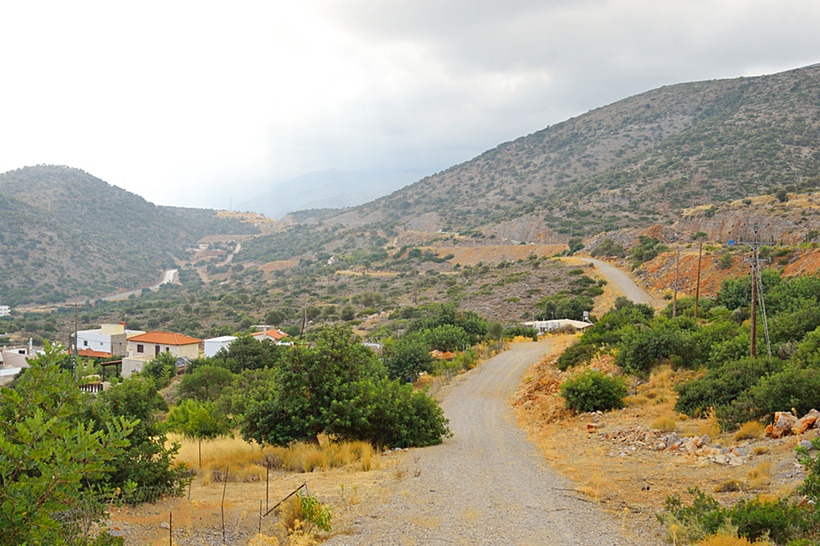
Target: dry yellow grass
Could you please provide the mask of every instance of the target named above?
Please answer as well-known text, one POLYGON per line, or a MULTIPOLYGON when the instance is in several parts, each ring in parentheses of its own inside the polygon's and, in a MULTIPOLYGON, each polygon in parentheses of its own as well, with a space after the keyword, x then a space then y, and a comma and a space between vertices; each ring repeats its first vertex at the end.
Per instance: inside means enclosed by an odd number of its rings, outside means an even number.
POLYGON ((743 424, 737 431, 733 437, 737 441, 748 439, 756 439, 762 437, 765 430, 765 428, 759 421, 750 421, 743 424))
POLYGON ((265 465, 270 465, 271 469, 280 469, 288 471, 307 472, 337 468, 347 468, 367 471, 379 467, 379 456, 368 442, 332 442, 325 438, 320 438, 320 445, 297 443, 285 448, 270 446, 262 448, 254 442, 248 443, 237 437, 231 438, 222 438, 202 442, 202 469, 198 468, 198 443, 173 434, 168 435, 169 442, 178 442, 181 446, 175 462, 182 463, 201 472, 205 482, 209 482, 214 472, 219 472, 220 479, 227 468, 229 481, 239 481, 250 482, 265 479, 265 465))
POLYGON ((708 414, 705 419, 701 419, 698 425, 698 435, 708 435, 714 439, 720 434, 720 425, 715 410, 711 407, 708 414))
POLYGON ((651 425, 652 428, 665 432, 675 432, 677 429, 677 424, 676 420, 673 416, 665 415, 654 420, 651 425))
POLYGON ((771 476, 771 470, 772 464, 768 461, 762 461, 753 469, 748 472, 749 482, 750 487, 754 489, 769 485, 771 476))
POLYGON ((762 540, 760 541, 750 542, 748 539, 724 534, 717 534, 706 538, 696 543, 696 546, 774 546, 770 542, 762 540))

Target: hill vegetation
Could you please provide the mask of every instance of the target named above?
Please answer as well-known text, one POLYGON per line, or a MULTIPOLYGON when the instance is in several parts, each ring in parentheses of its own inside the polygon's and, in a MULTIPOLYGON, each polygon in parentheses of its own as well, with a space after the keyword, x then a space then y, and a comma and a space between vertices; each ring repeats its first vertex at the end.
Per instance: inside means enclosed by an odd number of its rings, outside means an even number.
POLYGON ((195 243, 206 234, 244 234, 256 232, 254 225, 220 217, 212 210, 155 206, 136 195, 111 185, 80 170, 68 167, 40 165, 0 174, 0 302, 6 305, 57 302, 80 297, 93 299, 115 291, 147 285, 159 279, 163 269, 175 267, 176 260, 185 257, 185 245, 195 243))

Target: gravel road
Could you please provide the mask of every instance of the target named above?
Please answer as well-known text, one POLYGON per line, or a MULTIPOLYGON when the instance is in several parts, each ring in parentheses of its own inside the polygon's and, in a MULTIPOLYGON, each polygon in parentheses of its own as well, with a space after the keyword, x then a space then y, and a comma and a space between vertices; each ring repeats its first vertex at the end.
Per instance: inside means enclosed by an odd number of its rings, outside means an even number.
POLYGON ((649 294, 641 288, 623 271, 603 261, 591 258, 579 258, 584 262, 594 264, 603 275, 612 283, 619 288, 626 298, 634 302, 640 304, 647 303, 653 306, 657 301, 649 294))
POLYGON ((508 401, 526 369, 550 349, 550 341, 535 343, 520 343, 461 377, 446 389, 443 404, 454 436, 438 446, 414 450, 405 455, 407 472, 384 503, 368 507, 367 512, 355 520, 349 535, 339 535, 325 543, 331 545, 433 545, 456 544, 483 545, 643 545, 619 533, 619 524, 597 506, 573 490, 573 484, 546 465, 537 449, 517 426, 508 401))

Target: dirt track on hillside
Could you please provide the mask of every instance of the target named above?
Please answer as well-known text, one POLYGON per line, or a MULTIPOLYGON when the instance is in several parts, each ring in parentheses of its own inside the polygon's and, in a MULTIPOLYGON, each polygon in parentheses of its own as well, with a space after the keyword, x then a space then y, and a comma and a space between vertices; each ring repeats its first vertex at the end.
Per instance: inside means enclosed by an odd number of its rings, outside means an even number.
POLYGON ((325 543, 330 545, 415 544, 622 545, 643 543, 624 537, 618 523, 596 505, 575 491, 573 484, 548 467, 535 447, 516 425, 508 400, 527 368, 550 350, 551 341, 535 343, 521 343, 461 377, 444 392, 443 406, 454 434, 441 445, 412 451, 406 454, 404 467, 397 470, 394 485, 387 497, 364 507, 350 528, 325 543))

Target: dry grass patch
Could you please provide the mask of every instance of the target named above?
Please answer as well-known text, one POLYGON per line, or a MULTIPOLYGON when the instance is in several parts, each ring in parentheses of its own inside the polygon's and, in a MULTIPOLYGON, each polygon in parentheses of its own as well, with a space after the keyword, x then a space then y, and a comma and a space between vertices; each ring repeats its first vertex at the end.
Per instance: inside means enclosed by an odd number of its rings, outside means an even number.
POLYGON ((771 470, 772 466, 769 461, 762 461, 753 469, 748 472, 749 484, 751 488, 756 489, 769 485, 771 481, 771 470))
POLYGON ((675 432, 677 429, 677 420, 672 416, 666 415, 658 418, 653 421, 651 425, 651 428, 665 432, 675 432))
MULTIPOLYGON (((320 445, 300 443, 295 443, 288 447, 267 446, 263 448, 254 442, 246 442, 236 437, 222 438, 202 442, 202 467, 200 471, 208 484, 213 477, 221 481, 227 468, 229 481, 253 482, 265 479, 265 468, 295 472, 309 472, 339 468, 368 471, 380 467, 380 457, 371 444, 364 442, 333 442, 325 437, 320 437, 320 445)), ((168 434, 169 443, 176 442, 180 444, 180 449, 175 462, 183 463, 192 468, 198 468, 198 443, 174 434, 168 434)))
POLYGON ((733 536, 728 534, 717 534, 706 538, 696 543, 695 546, 773 546, 773 544, 767 541, 763 540, 752 542, 745 538, 733 536))
POLYGON ((733 437, 737 441, 748 439, 756 439, 762 437, 765 430, 765 428, 759 421, 750 421, 743 424, 737 431, 733 437))

